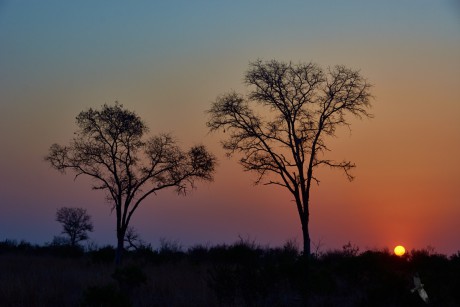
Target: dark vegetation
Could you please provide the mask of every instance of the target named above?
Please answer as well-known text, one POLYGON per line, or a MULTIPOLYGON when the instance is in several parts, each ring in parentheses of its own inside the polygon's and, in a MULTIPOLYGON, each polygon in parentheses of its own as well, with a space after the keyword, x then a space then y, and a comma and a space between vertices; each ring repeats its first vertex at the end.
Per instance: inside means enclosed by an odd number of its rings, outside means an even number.
POLYGON ((68 237, 55 237, 55 241, 66 242, 67 239, 71 246, 76 246, 79 242, 87 240, 89 238, 88 233, 93 231, 93 227, 91 217, 84 208, 76 208, 62 207, 57 210, 56 215, 56 221, 61 223, 63 229, 61 233, 68 237))
POLYGON ((165 189, 174 188, 178 194, 185 194, 195 188, 198 181, 212 181, 215 167, 216 159, 203 145, 196 145, 185 151, 177 145, 177 141, 170 134, 162 134, 147 138, 148 127, 136 113, 126 109, 117 102, 111 106, 104 104, 100 110, 90 108, 81 112, 76 118, 77 128, 73 138, 68 145, 53 144, 50 148, 45 160, 55 169, 63 173, 70 171, 74 173, 76 178, 82 175, 93 179, 92 189, 105 191, 107 200, 111 205, 116 217, 117 252, 115 258, 116 264, 121 264, 126 236, 131 218, 144 199, 165 189))
POLYGON ((7 240, 0 242, 0 306, 7 306, 329 306, 424 306, 425 304, 416 293, 411 293, 413 275, 418 272, 433 306, 460 306, 460 252, 449 257, 436 253, 433 249, 415 250, 403 257, 394 256, 387 250, 373 250, 361 252, 351 244, 344 245, 343 249, 315 254, 307 259, 301 256, 295 243, 289 242, 279 248, 263 247, 248 239, 241 239, 232 245, 194 246, 186 250, 176 242, 163 240, 157 250, 145 244, 132 251, 127 251, 124 265, 116 267, 114 263, 115 248, 111 246, 84 249, 78 246, 48 244, 41 246, 7 240))

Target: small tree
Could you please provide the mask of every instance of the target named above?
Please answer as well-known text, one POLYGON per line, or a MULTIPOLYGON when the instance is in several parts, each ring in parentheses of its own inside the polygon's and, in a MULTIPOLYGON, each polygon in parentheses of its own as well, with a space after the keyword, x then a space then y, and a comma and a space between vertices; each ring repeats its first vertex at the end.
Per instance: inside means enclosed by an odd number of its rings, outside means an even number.
POLYGON ((212 180, 215 164, 215 157, 205 149, 203 145, 193 146, 188 151, 184 151, 177 146, 174 138, 167 134, 161 134, 145 141, 144 136, 148 129, 144 122, 134 112, 124 109, 122 105, 116 103, 112 106, 103 105, 101 110, 90 109, 82 112, 77 116, 76 121, 79 128, 70 144, 66 146, 55 144, 50 147, 49 153, 45 160, 49 162, 52 167, 62 172, 72 170, 77 176, 85 175, 94 179, 93 189, 106 191, 108 200, 113 204, 112 210, 116 211, 116 231, 117 241, 116 264, 120 264, 124 247, 125 235, 134 212, 147 197, 166 188, 174 188, 178 194, 185 194, 194 187, 197 180, 212 180))
POLYGON ((218 97, 209 111, 210 119, 207 124, 211 131, 220 130, 227 131, 228 138, 221 143, 230 155, 238 152, 242 155, 240 163, 246 171, 251 171, 257 174, 256 184, 261 183, 285 187, 293 196, 300 219, 303 236, 303 251, 305 255, 310 256, 309 215, 310 191, 313 182, 320 183, 314 172, 320 165, 343 170, 349 180, 353 179, 350 170, 356 166, 350 161, 336 162, 325 157, 330 150, 327 145, 327 138, 335 135, 338 127, 350 125, 348 117, 369 117, 368 109, 370 105, 370 85, 359 72, 342 66, 337 66, 324 72, 318 65, 312 63, 304 64, 283 63, 275 60, 264 62, 259 60, 252 63, 245 76, 245 82, 251 89, 246 96, 232 92, 218 97))
POLYGON ((75 246, 81 241, 87 240, 89 238, 88 233, 93 231, 93 227, 89 213, 88 215, 86 209, 80 208, 73 208, 63 207, 58 209, 56 213, 56 221, 62 224, 63 229, 62 234, 68 235, 70 245, 75 246))

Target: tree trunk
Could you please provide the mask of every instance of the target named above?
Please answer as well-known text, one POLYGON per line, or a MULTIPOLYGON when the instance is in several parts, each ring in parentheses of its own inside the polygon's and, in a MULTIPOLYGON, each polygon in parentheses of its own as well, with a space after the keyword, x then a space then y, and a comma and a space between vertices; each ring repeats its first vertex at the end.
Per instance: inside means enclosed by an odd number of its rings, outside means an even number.
MULTIPOLYGON (((302 197, 303 205, 298 204, 299 210, 300 219, 302 228, 303 242, 303 256, 308 259, 311 255, 311 246, 309 231, 309 190, 306 191, 308 192, 304 193, 303 193, 302 197)), ((307 188, 309 189, 309 185, 307 188)))
POLYGON ((115 265, 118 266, 121 264, 122 260, 123 253, 124 249, 124 234, 120 233, 122 232, 120 230, 117 236, 117 245, 115 257, 115 265))
POLYGON ((310 239, 308 225, 308 220, 303 219, 302 221, 302 225, 303 243, 303 256, 309 258, 311 254, 310 239))
POLYGON ((71 235, 70 238, 70 245, 73 247, 75 247, 76 243, 76 239, 74 235, 71 235))
POLYGON ((310 240, 309 231, 309 216, 308 199, 308 195, 302 195, 302 198, 303 202, 302 204, 301 198, 298 194, 294 194, 298 211, 299 217, 301 224, 302 228, 303 244, 303 256, 307 258, 309 258, 311 254, 310 240))

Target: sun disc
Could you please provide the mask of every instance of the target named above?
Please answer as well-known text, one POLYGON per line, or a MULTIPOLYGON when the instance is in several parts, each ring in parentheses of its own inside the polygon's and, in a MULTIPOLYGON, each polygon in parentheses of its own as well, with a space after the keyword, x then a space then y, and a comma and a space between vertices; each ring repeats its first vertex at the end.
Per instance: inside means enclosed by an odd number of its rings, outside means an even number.
POLYGON ((394 254, 398 256, 402 256, 404 255, 406 251, 404 247, 400 245, 399 245, 395 247, 394 250, 394 254))

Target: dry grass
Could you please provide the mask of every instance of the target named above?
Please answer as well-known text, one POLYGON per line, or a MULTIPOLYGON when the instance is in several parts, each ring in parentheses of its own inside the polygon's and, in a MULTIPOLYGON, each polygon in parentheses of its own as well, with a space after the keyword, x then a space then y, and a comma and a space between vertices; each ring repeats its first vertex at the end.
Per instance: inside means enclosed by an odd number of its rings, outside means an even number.
POLYGON ((89 286, 106 283, 111 281, 111 273, 113 269, 110 265, 103 265, 93 266, 83 259, 62 258, 54 256, 44 255, 23 255, 15 253, 0 255, 0 290, 1 306, 64 306, 76 306, 76 303, 81 299, 83 291, 89 286))
MULTIPOLYGON (((89 257, 75 258, 63 258, 58 256, 8 253, 0 256, 0 306, 4 307, 37 306, 77 306, 81 304, 87 290, 91 287, 101 287, 112 285, 118 290, 117 282, 112 277, 115 268, 112 263, 93 263, 89 257)), ((186 260, 175 263, 165 263, 158 265, 143 261, 134 264, 140 267, 147 278, 146 283, 130 290, 129 297, 133 306, 201 306, 205 305, 212 306, 217 304, 213 291, 208 287, 206 278, 208 269, 206 265, 190 265, 186 260)), ((132 265, 134 261, 127 261, 126 266, 132 265)))

